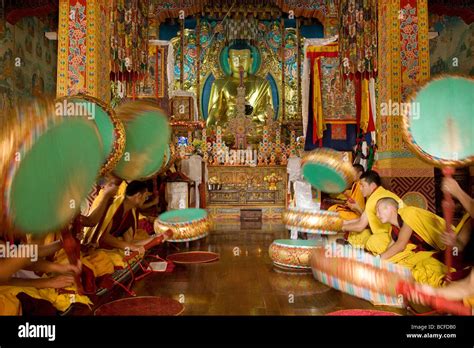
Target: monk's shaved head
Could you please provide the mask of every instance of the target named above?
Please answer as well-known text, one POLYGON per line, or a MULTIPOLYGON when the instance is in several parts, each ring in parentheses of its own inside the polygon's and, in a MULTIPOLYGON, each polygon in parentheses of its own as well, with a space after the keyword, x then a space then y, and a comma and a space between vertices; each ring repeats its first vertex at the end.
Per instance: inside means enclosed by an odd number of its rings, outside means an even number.
POLYGON ((389 197, 385 197, 378 200, 376 206, 382 206, 386 207, 387 206, 391 206, 398 210, 399 206, 399 203, 394 199, 389 197))

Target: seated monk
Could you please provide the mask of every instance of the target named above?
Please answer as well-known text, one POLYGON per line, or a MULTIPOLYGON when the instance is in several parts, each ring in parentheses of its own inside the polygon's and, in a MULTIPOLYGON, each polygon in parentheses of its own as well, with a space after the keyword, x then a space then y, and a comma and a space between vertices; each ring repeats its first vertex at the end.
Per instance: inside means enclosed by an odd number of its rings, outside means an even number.
POLYGON ((127 185, 124 194, 116 196, 107 211, 95 227, 85 231, 82 243, 87 245, 90 244, 107 249, 112 249, 117 248, 122 250, 137 251, 142 255, 144 252, 144 245, 156 237, 153 236, 143 240, 134 240, 135 234, 137 230, 138 214, 137 209, 142 206, 150 194, 148 191, 146 183, 138 181, 133 181, 127 185))
POLYGON ((360 218, 352 220, 344 221, 342 229, 345 232, 349 232, 348 241, 354 247, 364 248, 368 251, 376 255, 381 254, 387 250, 391 240, 390 234, 391 228, 391 224, 382 224, 376 215, 376 203, 380 198, 389 197, 394 198, 403 207, 403 202, 398 196, 382 187, 380 177, 377 172, 370 170, 361 175, 360 180, 360 188, 364 197, 366 198, 365 208, 360 218))
POLYGON ((360 187, 360 178, 364 171, 364 167, 359 164, 352 165, 356 171, 357 175, 356 179, 352 185, 351 190, 345 191, 346 200, 346 204, 336 204, 329 207, 328 211, 334 211, 339 213, 342 219, 347 220, 351 220, 359 218, 362 215, 365 208, 365 200, 360 187))
POLYGON ((442 235, 446 228, 446 221, 442 218, 426 210, 417 207, 409 206, 401 208, 398 207, 398 202, 392 198, 387 197, 378 200, 376 206, 377 216, 382 223, 388 223, 392 225, 391 235, 392 241, 389 247, 381 256, 382 259, 386 259, 391 262, 410 268, 415 280, 420 283, 426 283, 436 287, 444 285, 447 271, 446 266, 439 260, 443 259, 444 253, 437 253, 446 248, 442 240, 442 235))
MULTIPOLYGON (((32 250, 38 249, 35 259, 29 258, 17 258, 3 259, 7 264, 11 264, 11 261, 17 260, 17 265, 23 264, 17 268, 15 273, 12 273, 13 268, 7 268, 10 274, 0 280, 0 315, 17 315, 21 314, 21 305, 17 295, 21 293, 27 295, 32 301, 43 300, 47 301, 58 310, 63 312, 68 309, 72 303, 78 302, 90 305, 91 303, 87 297, 78 295, 74 297, 74 301, 71 301, 70 293, 76 293, 71 289, 66 289, 74 286, 74 274, 79 274, 81 271, 81 264, 73 265, 66 264, 64 265, 48 261, 42 258, 48 256, 57 251, 60 247, 60 243, 55 242, 51 245, 42 246, 35 243, 30 244, 26 243, 22 243, 23 250, 26 250, 26 246, 30 245, 32 250), (40 272, 44 275, 38 275, 34 272, 40 272)), ((1 244, 6 244, 2 240, 1 244)))

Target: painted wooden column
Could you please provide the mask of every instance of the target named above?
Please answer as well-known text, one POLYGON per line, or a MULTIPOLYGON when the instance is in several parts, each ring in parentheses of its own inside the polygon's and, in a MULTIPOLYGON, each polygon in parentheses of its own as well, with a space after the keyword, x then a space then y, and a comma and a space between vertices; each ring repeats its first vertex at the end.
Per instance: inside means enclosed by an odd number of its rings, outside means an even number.
POLYGON ((111 2, 106 0, 59 0, 59 7, 57 85, 57 97, 82 93, 98 98, 106 102, 110 102, 110 24, 109 19, 111 2))
POLYGON ((432 167, 415 157, 408 149, 403 139, 401 109, 407 97, 417 86, 430 78, 429 74, 428 9, 427 0, 387 0, 378 3, 378 88, 377 111, 377 130, 378 160, 376 164, 376 168, 383 178, 384 185, 401 196, 410 191, 420 192, 426 198, 430 210, 434 211, 435 207, 434 180, 434 171, 432 167))

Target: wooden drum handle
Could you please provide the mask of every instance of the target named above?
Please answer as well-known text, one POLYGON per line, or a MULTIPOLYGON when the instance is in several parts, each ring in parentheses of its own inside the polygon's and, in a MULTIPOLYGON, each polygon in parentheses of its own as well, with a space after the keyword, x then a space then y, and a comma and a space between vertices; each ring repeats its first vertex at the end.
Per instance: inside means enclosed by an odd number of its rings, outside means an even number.
MULTIPOLYGON (((164 240, 164 236, 162 235, 160 235, 144 245, 145 250, 148 250, 157 245, 161 244, 164 240)), ((130 255, 124 257, 124 261, 128 261, 133 258, 139 254, 138 251, 133 251, 135 252, 130 253, 130 255)), ((168 230, 163 234, 167 236, 167 237, 171 237, 173 234, 174 233, 170 230, 168 230)))
POLYGON ((400 281, 397 285, 397 293, 402 295, 406 298, 410 300, 415 296, 419 298, 421 303, 428 305, 434 309, 441 312, 448 313, 461 316, 472 316, 472 308, 465 306, 461 301, 453 301, 437 296, 429 295, 420 291, 415 288, 415 284, 404 281, 400 281))

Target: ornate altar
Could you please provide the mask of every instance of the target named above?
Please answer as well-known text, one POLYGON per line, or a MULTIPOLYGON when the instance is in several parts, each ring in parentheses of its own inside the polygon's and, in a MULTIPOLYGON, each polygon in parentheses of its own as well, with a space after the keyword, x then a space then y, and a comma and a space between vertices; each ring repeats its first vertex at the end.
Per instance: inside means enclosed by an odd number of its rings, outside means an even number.
POLYGON ((212 213, 215 218, 224 217, 227 219, 232 218, 239 219, 241 215, 241 210, 256 209, 261 209, 263 219, 279 219, 286 205, 287 179, 286 166, 231 166, 209 165, 208 170, 209 184, 206 190, 207 205, 208 210, 212 213))

